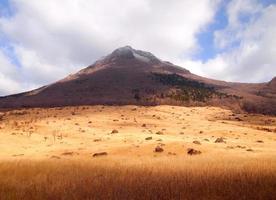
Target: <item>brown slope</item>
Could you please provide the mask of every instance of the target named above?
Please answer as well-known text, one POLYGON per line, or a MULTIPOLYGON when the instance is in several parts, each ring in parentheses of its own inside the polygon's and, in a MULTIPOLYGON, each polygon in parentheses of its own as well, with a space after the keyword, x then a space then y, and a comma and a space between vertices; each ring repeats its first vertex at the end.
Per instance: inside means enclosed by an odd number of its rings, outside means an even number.
POLYGON ((28 92, 0 98, 0 108, 29 107, 45 107, 75 105, 93 105, 97 104, 122 105, 130 104, 149 105, 167 104, 176 105, 210 105, 225 106, 238 110, 241 108, 251 112, 256 112, 270 114, 276 114, 275 93, 275 79, 268 83, 256 84, 229 83, 227 82, 209 79, 192 74, 188 70, 174 65, 168 62, 162 61, 150 53, 133 49, 128 46, 118 49, 102 59, 75 74, 53 84, 28 92))
POLYGON ((276 115, 276 78, 273 78, 270 82, 266 83, 258 84, 251 84, 243 88, 236 88, 243 92, 244 90, 245 92, 245 96, 244 94, 245 99, 243 103, 243 109, 249 112, 254 112, 259 113, 276 115))
POLYGON ((62 80, 55 83, 36 90, 20 94, 3 97, 0 102, 0 107, 40 107, 91 104, 146 104, 156 104, 153 98, 156 92, 163 92, 167 87, 160 83, 158 83, 152 79, 151 74, 153 72, 164 73, 190 73, 186 70, 161 61, 150 53, 135 50, 130 47, 124 47, 116 50, 111 54, 107 56, 103 59, 73 75, 71 75, 62 80), (139 92, 140 98, 139 102, 134 96, 139 92))

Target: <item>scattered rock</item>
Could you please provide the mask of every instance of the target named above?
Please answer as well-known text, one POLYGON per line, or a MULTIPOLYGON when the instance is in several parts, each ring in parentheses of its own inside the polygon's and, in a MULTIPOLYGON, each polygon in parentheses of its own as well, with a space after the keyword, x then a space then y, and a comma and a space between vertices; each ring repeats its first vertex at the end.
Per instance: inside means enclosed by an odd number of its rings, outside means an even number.
POLYGON ((156 132, 157 135, 163 135, 163 132, 161 131, 156 132))
POLYGON ((62 154, 62 155, 67 156, 71 156, 75 153, 73 152, 65 152, 63 153, 62 154))
POLYGON ((143 124, 142 127, 146 127, 146 124, 143 124))
POLYGON ((226 143, 226 142, 221 136, 219 139, 218 137, 215 141, 215 143, 226 143))
POLYGON ((200 145, 202 144, 198 141, 193 141, 194 144, 200 145))
POLYGON ((152 140, 152 137, 146 137, 145 140, 152 140))
POLYGON ((255 142, 260 143, 265 143, 261 140, 258 140, 255 142))
POLYGON ((206 139, 205 137, 204 141, 208 141, 209 143, 209 139, 206 139))
POLYGON ((163 152, 164 150, 162 147, 158 146, 155 148, 155 152, 163 152))
POLYGON ((95 139, 92 141, 97 142, 101 141, 101 139, 95 139))
POLYGON ((184 135, 184 132, 181 132, 178 134, 183 135, 184 135))
POLYGON ((245 149, 247 147, 245 146, 237 145, 236 147, 238 148, 245 149))
POLYGON ((55 155, 51 156, 51 159, 62 159, 58 156, 53 156, 55 155))
POLYGON ((93 157, 105 156, 108 155, 107 152, 100 152, 99 153, 95 153, 94 152, 93 157))
POLYGON ((175 157, 176 153, 172 152, 168 152, 168 155, 174 155, 175 157))
POLYGON ((120 132, 119 131, 115 129, 113 129, 111 133, 111 134, 115 134, 120 132))
POLYGON ((14 156, 12 157, 24 156, 24 154, 15 154, 11 156, 14 156))
POLYGON ((235 117, 235 120, 239 121, 243 121, 241 118, 237 117, 235 117))
POLYGON ((250 148, 245 151, 253 152, 253 149, 250 148))
POLYGON ((201 154, 201 151, 193 149, 194 148, 188 148, 187 150, 187 154, 192 155, 197 155, 201 154))
POLYGON ((273 132, 271 131, 276 132, 276 128, 274 131, 271 129, 263 127, 257 127, 257 130, 267 131, 268 132, 273 132))

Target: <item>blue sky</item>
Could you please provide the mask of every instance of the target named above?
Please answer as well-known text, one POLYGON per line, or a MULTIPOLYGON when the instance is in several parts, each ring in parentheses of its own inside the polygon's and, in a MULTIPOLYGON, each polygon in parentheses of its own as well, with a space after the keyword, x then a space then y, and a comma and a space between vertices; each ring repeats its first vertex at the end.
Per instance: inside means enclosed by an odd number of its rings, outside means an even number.
POLYGON ((215 14, 214 21, 213 23, 208 24, 206 30, 201 31, 197 36, 198 41, 201 49, 198 53, 194 55, 194 59, 198 59, 204 61, 204 62, 211 58, 215 57, 216 54, 220 51, 215 47, 214 42, 214 31, 224 29, 227 25, 227 18, 225 8, 226 10, 226 2, 222 2, 219 6, 219 8, 215 14))
MULTIPOLYGON (((201 51, 194 55, 194 59, 198 59, 204 61, 204 62, 211 58, 214 58, 217 54, 222 52, 221 50, 215 47, 214 40, 214 33, 215 31, 224 29, 227 26, 228 22, 227 13, 226 15, 227 3, 230 1, 224 1, 220 4, 219 8, 216 13, 214 18, 214 22, 209 24, 207 28, 203 31, 198 34, 197 37, 199 44, 201 48, 201 51)), ((263 0, 258 2, 264 6, 267 6, 275 4, 276 2, 275 0, 263 0)), ((242 23, 244 23, 248 22, 248 21, 251 16, 247 15, 244 15, 240 17, 242 23)), ((234 43, 233 46, 235 45, 234 43)))
POLYGON ((9 1, 10 0, 1 0, 0 2, 1 12, 1 16, 8 16, 12 15, 12 10, 11 5, 9 1))
POLYGON ((206 77, 230 81, 249 82, 258 82, 269 81, 276 73, 275 42, 276 28, 276 0, 189 0, 185 1, 173 0, 169 3, 164 0, 157 1, 143 0, 139 1, 125 0, 121 6, 116 1, 76 0, 67 1, 63 0, 57 1, 53 0, 41 1, 0 0, 0 95, 9 94, 35 88, 55 81, 86 66, 120 46, 131 45, 133 48, 150 51, 162 59, 170 61, 188 69, 192 72, 206 77))
MULTIPOLYGON (((12 46, 10 45, 11 41, 9 41, 9 38, 4 33, 0 31, 0 47, 1 49, 5 54, 7 56, 14 62, 17 62, 16 59, 16 55, 14 55, 12 46)), ((7 18, 12 17, 13 12, 10 4, 9 0, 0 0, 0 7, 1 13, 0 11, 0 16, 3 17, 7 18)), ((20 63, 16 63, 18 64, 20 63)))

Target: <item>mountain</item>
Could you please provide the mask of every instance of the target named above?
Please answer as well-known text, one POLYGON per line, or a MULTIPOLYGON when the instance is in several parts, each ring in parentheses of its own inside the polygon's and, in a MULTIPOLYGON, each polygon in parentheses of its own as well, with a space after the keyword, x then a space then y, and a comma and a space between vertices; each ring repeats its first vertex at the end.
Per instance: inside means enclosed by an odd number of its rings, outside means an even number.
POLYGON ((223 106, 240 111, 240 110, 268 114, 276 114, 276 95, 275 86, 276 78, 267 83, 253 84, 237 83, 233 83, 204 78, 196 75, 183 68, 166 61, 163 61, 149 52, 134 49, 128 45, 117 49, 110 54, 84 69, 59 81, 32 91, 3 97, 0 98, 0 108, 42 107, 49 107, 79 105, 126 105, 130 104, 141 105, 158 105, 162 104, 190 106, 223 106))

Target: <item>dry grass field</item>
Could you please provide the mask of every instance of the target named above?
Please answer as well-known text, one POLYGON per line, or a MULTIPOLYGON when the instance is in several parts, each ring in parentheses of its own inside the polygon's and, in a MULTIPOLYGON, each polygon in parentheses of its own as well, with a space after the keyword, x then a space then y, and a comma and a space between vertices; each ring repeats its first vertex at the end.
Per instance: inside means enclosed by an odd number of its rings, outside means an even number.
POLYGON ((7 111, 0 113, 0 199, 6 200, 11 199, 29 200, 36 199, 49 199, 53 200, 66 199, 193 199, 276 199, 276 117, 246 114, 234 114, 229 110, 213 107, 189 107, 163 106, 149 107, 127 106, 81 106, 46 109, 28 109, 7 111))

